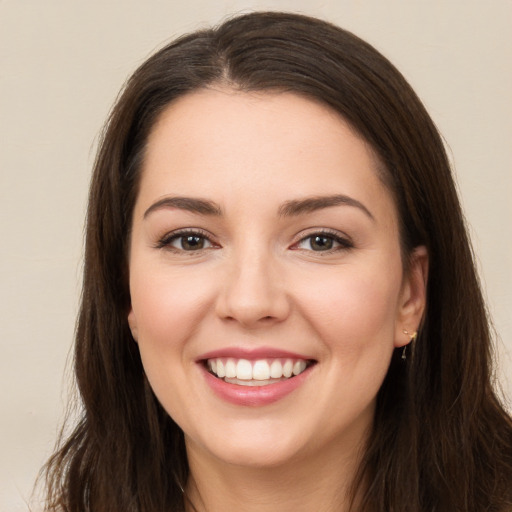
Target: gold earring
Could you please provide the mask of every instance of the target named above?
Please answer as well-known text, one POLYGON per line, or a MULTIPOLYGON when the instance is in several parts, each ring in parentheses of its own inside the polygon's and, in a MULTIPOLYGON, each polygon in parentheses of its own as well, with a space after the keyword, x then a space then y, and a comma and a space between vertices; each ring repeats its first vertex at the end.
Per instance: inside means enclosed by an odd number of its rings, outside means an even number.
POLYGON ((410 338, 410 342, 412 342, 416 340, 418 334, 417 331, 414 331, 414 333, 409 333, 405 328, 403 331, 404 334, 409 336, 410 338))
MULTIPOLYGON (((404 328, 403 333, 410 337, 410 343, 414 342, 416 340, 417 336, 417 331, 411 334, 405 329, 404 328)), ((402 357, 401 355, 402 360, 406 360, 406 352, 408 344, 407 346, 407 344, 403 346, 402 357)))

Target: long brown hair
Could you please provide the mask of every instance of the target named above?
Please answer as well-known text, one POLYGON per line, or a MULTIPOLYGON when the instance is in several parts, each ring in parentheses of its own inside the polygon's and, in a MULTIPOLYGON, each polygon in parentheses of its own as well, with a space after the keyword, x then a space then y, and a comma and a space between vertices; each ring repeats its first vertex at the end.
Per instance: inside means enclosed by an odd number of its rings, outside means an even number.
POLYGON ((91 186, 87 222, 84 279, 75 350, 75 373, 84 411, 74 431, 64 438, 46 468, 48 496, 47 510, 110 512, 155 512, 184 510, 183 488, 189 474, 182 432, 157 402, 145 378, 141 360, 126 321, 130 300, 127 276, 127 245, 147 136, 162 110, 178 96, 218 83, 244 91, 288 91, 320 101, 340 113, 371 145, 381 161, 384 178, 394 195, 399 210, 404 256, 419 244, 427 246, 430 264, 427 306, 420 333, 406 364, 395 354, 379 394, 373 430, 354 487, 364 497, 359 512, 508 511, 512 510, 512 422, 493 391, 489 324, 460 207, 443 143, 424 107, 400 73, 371 46, 350 33, 328 23, 300 15, 281 13, 255 13, 234 18, 214 29, 200 31, 174 41, 147 60, 128 81, 111 114, 102 137, 91 186))

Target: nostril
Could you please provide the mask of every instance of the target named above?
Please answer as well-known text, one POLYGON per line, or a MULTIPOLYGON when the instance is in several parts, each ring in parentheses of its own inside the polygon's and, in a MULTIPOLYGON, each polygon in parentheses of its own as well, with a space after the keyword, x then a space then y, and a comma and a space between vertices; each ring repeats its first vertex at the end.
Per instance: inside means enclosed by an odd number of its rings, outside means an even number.
POLYGON ((247 283, 247 280, 238 279, 232 286, 227 286, 218 297, 216 303, 216 312, 217 316, 228 322, 237 322, 247 327, 267 326, 274 322, 278 322, 284 320, 288 315, 290 307, 284 293, 278 290, 276 292, 256 286, 252 283, 247 283))

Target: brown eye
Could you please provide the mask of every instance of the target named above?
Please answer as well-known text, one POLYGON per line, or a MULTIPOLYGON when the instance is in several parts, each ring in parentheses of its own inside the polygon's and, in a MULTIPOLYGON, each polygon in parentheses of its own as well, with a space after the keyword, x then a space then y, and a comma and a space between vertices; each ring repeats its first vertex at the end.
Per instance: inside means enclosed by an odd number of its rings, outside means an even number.
POLYGON ((316 235, 311 237, 309 243, 312 250, 317 251, 324 251, 332 249, 334 244, 334 241, 332 237, 324 236, 320 236, 316 235))
POLYGON ((328 232, 319 232, 305 237, 296 244, 293 248, 316 252, 333 252, 338 250, 349 249, 353 247, 353 245, 351 241, 336 234, 328 232))
POLYGON ((190 252, 199 251, 213 247, 212 243, 207 236, 197 232, 183 232, 179 233, 176 233, 161 240, 158 245, 159 248, 168 248, 175 251, 185 251, 190 252))
POLYGON ((197 235, 189 235, 187 236, 182 236, 177 239, 178 245, 181 245, 181 249, 188 251, 191 251, 203 249, 205 245, 205 238, 197 235))

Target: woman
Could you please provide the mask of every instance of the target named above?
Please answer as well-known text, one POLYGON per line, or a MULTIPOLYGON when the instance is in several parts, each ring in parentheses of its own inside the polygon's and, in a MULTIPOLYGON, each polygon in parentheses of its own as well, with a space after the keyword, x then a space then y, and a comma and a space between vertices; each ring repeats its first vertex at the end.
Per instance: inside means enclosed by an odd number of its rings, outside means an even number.
POLYGON ((133 74, 111 115, 98 153, 89 200, 83 294, 76 339, 75 368, 84 409, 82 419, 48 464, 49 510, 84 511, 351 510, 360 511, 509 511, 512 507, 512 422, 492 391, 489 327, 461 211, 441 139, 420 101, 396 69, 370 46, 349 33, 322 21, 291 14, 253 13, 179 39, 154 55, 133 74))

